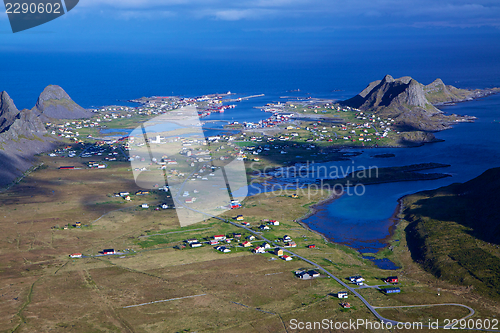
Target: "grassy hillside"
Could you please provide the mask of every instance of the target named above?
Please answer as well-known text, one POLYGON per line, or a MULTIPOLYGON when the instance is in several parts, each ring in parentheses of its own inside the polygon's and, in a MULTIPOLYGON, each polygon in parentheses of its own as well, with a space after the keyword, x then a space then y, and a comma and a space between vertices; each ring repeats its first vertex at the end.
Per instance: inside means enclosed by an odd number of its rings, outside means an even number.
POLYGON ((482 294, 500 300, 500 207, 498 203, 497 194, 500 190, 500 168, 494 168, 487 171, 477 178, 462 184, 455 184, 435 190, 422 192, 404 198, 405 217, 410 223, 406 229, 408 244, 414 260, 418 262, 426 269, 438 277, 473 289, 482 294))

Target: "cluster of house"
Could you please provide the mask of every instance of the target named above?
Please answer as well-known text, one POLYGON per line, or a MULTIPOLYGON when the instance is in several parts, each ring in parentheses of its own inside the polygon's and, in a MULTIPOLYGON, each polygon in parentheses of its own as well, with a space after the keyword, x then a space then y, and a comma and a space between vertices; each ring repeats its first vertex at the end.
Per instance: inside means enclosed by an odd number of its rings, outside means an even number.
POLYGON ((107 167, 106 164, 101 163, 93 161, 89 161, 88 163, 88 167, 92 169, 94 168, 101 169, 105 169, 107 167))
MULTIPOLYGON (((74 228, 82 228, 82 226, 84 227, 88 227, 88 225, 82 225, 82 223, 80 222, 75 222, 75 223, 71 225, 70 224, 66 224, 68 225, 63 226, 63 230, 66 230, 70 228, 70 226, 74 228)), ((53 227, 53 229, 59 229, 59 227, 53 227)))
POLYGON ((342 302, 340 305, 344 308, 348 309, 351 308, 351 304, 348 302, 342 302))
POLYGON ((347 279, 352 283, 357 285, 360 286, 364 285, 364 283, 365 279, 361 276, 357 275, 359 276, 352 276, 347 279))
MULTIPOLYGON (((293 113, 282 113, 274 112, 271 117, 267 118, 268 119, 261 120, 255 123, 253 122, 244 122, 243 125, 246 128, 254 129, 257 128, 271 128, 290 121, 290 119, 295 116, 294 115, 293 113)), ((264 109, 264 111, 268 111, 269 113, 268 109, 264 109)))
MULTIPOLYGON (((225 243, 228 244, 232 242, 232 238, 228 238, 224 235, 214 235, 211 239, 207 241, 208 246, 209 245, 217 245, 221 243, 225 243)), ((188 239, 183 242, 187 243, 190 247, 194 248, 202 246, 202 242, 201 242, 197 239, 192 238, 194 239, 188 239)), ((222 252, 227 253, 232 251, 224 246, 217 246, 216 249, 222 252)), ((241 234, 239 233, 233 233, 234 238, 241 238, 241 234)))
MULTIPOLYGON (((269 243, 265 242, 260 246, 258 246, 252 250, 253 253, 260 254, 266 253, 266 249, 267 250, 271 249, 272 246, 269 243)), ((244 243, 243 246, 245 246, 244 243)))
POLYGON ((297 270, 299 271, 295 271, 295 275, 299 278, 304 280, 308 280, 319 277, 320 275, 320 273, 314 270, 297 270))
MULTIPOLYGON (((127 191, 123 191, 125 192, 120 192, 115 194, 116 197, 122 197, 124 200, 129 201, 131 200, 131 194, 127 191)), ((135 196, 145 196, 150 194, 150 191, 142 190, 140 190, 135 193, 135 196)), ((156 210, 172 208, 166 203, 161 203, 156 209, 156 210)), ((150 207, 148 203, 144 203, 139 206, 142 208, 147 209, 150 207)), ((168 190, 168 186, 166 190, 167 192, 168 190)), ((164 188, 160 189, 164 191, 164 188)))
MULTIPOLYGON (((402 290, 398 287, 391 287, 389 288, 381 288, 382 291, 387 294, 396 293, 400 293, 401 291, 402 290)), ((399 280, 397 276, 390 276, 385 279, 385 282, 395 284, 399 283, 399 280)))
POLYGON ((50 153, 49 154, 50 157, 65 156, 71 157, 71 158, 76 156, 76 152, 73 147, 73 146, 70 145, 63 148, 57 149, 50 153))
POLYGON ((280 240, 284 242, 284 247, 296 247, 297 245, 292 239, 290 236, 286 235, 284 235, 284 237, 280 240))
MULTIPOLYGON (((104 255, 113 255, 118 253, 113 249, 105 249, 100 252, 101 253, 104 255)), ((68 256, 71 258, 81 258, 83 257, 82 253, 73 253, 68 256)))
POLYGON ((225 247, 226 246, 217 246, 216 249, 217 250, 221 252, 226 253, 231 252, 231 250, 230 249, 225 247))
POLYGON ((62 138, 71 138, 75 139, 80 136, 78 130, 84 128, 89 128, 100 127, 100 119, 93 120, 87 119, 88 120, 73 121, 60 124, 54 124, 50 122, 45 124, 47 129, 52 135, 56 135, 62 138))

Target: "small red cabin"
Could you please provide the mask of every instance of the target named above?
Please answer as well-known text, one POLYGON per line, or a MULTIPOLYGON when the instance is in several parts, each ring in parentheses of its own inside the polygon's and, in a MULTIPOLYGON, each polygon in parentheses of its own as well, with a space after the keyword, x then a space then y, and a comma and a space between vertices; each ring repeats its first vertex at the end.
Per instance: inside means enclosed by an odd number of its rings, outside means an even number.
POLYGON ((104 255, 114 254, 116 253, 114 249, 104 249, 103 252, 104 255))
POLYGON ((396 276, 390 276, 392 277, 388 277, 386 280, 386 282, 391 283, 398 283, 398 277, 396 276))

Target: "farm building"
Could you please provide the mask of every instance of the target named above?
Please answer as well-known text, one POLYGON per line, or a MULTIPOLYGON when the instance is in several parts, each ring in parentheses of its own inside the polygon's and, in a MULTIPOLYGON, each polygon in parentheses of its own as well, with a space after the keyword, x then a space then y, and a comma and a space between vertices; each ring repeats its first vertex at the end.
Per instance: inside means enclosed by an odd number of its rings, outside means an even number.
POLYGON ((312 244, 307 246, 309 249, 316 248, 315 244, 312 244))
POLYGON ((384 292, 387 294, 394 293, 400 293, 401 291, 399 287, 395 287, 393 288, 384 288, 383 291, 384 292))
POLYGON ((223 246, 220 246, 216 248, 218 251, 225 253, 227 253, 231 252, 231 250, 223 246))
POLYGON ((61 170, 71 170, 76 168, 73 166, 62 166, 58 168, 61 170))
POLYGON ((188 239, 184 241, 189 244, 195 243, 198 243, 198 240, 196 239, 188 239))
POLYGON ((304 280, 309 280, 320 276, 320 275, 317 271, 311 270, 307 271, 303 270, 300 270, 295 272, 296 276, 304 280))
POLYGON ((241 207, 241 204, 238 202, 240 201, 234 200, 233 201, 232 200, 230 204, 231 208, 232 209, 236 209, 241 207))
POLYGON ((74 254, 70 254, 69 257, 72 258, 80 258, 82 257, 82 253, 72 253, 74 254))
POLYGON ((116 253, 114 249, 105 249, 102 251, 104 255, 116 254, 114 253, 116 253))
POLYGON ((142 195, 149 195, 149 191, 138 191, 134 194, 139 196, 142 195))
POLYGON ((210 240, 209 244, 210 242, 210 245, 214 245, 219 244, 219 241, 217 240, 210 240))
POLYGON ((386 280, 386 282, 391 283, 398 283, 398 277, 396 276, 390 276, 392 277, 388 277, 386 280))
POLYGON ((255 248, 254 248, 252 252, 254 253, 258 253, 260 254, 265 253, 265 248, 259 246, 255 248))
POLYGON ((212 238, 215 240, 225 240, 226 238, 226 236, 224 235, 216 235, 212 238))
POLYGON ((201 247, 202 245, 202 244, 198 242, 193 242, 195 243, 190 243, 190 245, 192 248, 201 247))
POLYGON ((349 280, 353 283, 357 283, 355 284, 362 282, 366 281, 365 280, 365 279, 361 277, 363 276, 352 276, 348 278, 350 279, 349 280))
POLYGON ((344 292, 339 292, 338 291, 337 296, 339 299, 343 299, 348 298, 348 292, 346 292, 342 291, 344 292))

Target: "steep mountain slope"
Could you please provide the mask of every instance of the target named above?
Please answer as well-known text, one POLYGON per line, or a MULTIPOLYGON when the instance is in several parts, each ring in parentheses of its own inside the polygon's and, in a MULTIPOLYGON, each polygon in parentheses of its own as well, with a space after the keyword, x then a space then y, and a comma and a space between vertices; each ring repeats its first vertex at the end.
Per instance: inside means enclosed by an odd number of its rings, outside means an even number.
POLYGON ((33 138, 42 136, 47 133, 45 127, 40 118, 40 115, 34 111, 26 110, 19 111, 14 104, 12 100, 5 91, 0 93, 0 143, 7 143, 12 140, 17 140, 20 138, 33 138))
POLYGON ((12 124, 19 113, 19 111, 10 97, 5 91, 0 93, 0 133, 8 129, 12 124))
POLYGON ((405 219, 411 222, 406 229, 408 245, 414 259, 426 269, 438 277, 466 286, 471 286, 478 291, 493 297, 500 298, 500 252, 498 248, 500 241, 500 208, 497 197, 500 190, 500 168, 488 170, 478 177, 463 184, 454 184, 434 190, 417 193, 403 199, 405 219))
POLYGON ((56 140, 48 135, 39 113, 33 110, 26 110, 19 111, 8 94, 5 91, 0 93, 0 187, 8 184, 18 177, 25 171, 32 166, 34 155, 53 148, 56 140))
POLYGON ((86 110, 74 102, 71 98, 60 86, 54 85, 48 85, 40 95, 33 110, 39 112, 44 118, 71 119, 89 118, 93 115, 91 111, 86 110))
POLYGON ((498 92, 500 89, 476 90, 465 90, 446 85, 439 79, 426 86, 407 76, 396 79, 387 74, 383 80, 374 81, 359 94, 343 102, 343 104, 365 111, 373 112, 382 116, 394 118, 396 126, 402 131, 437 131, 449 128, 449 124, 456 121, 470 120, 470 117, 462 117, 454 115, 445 115, 432 104, 438 104, 468 100, 498 92))

